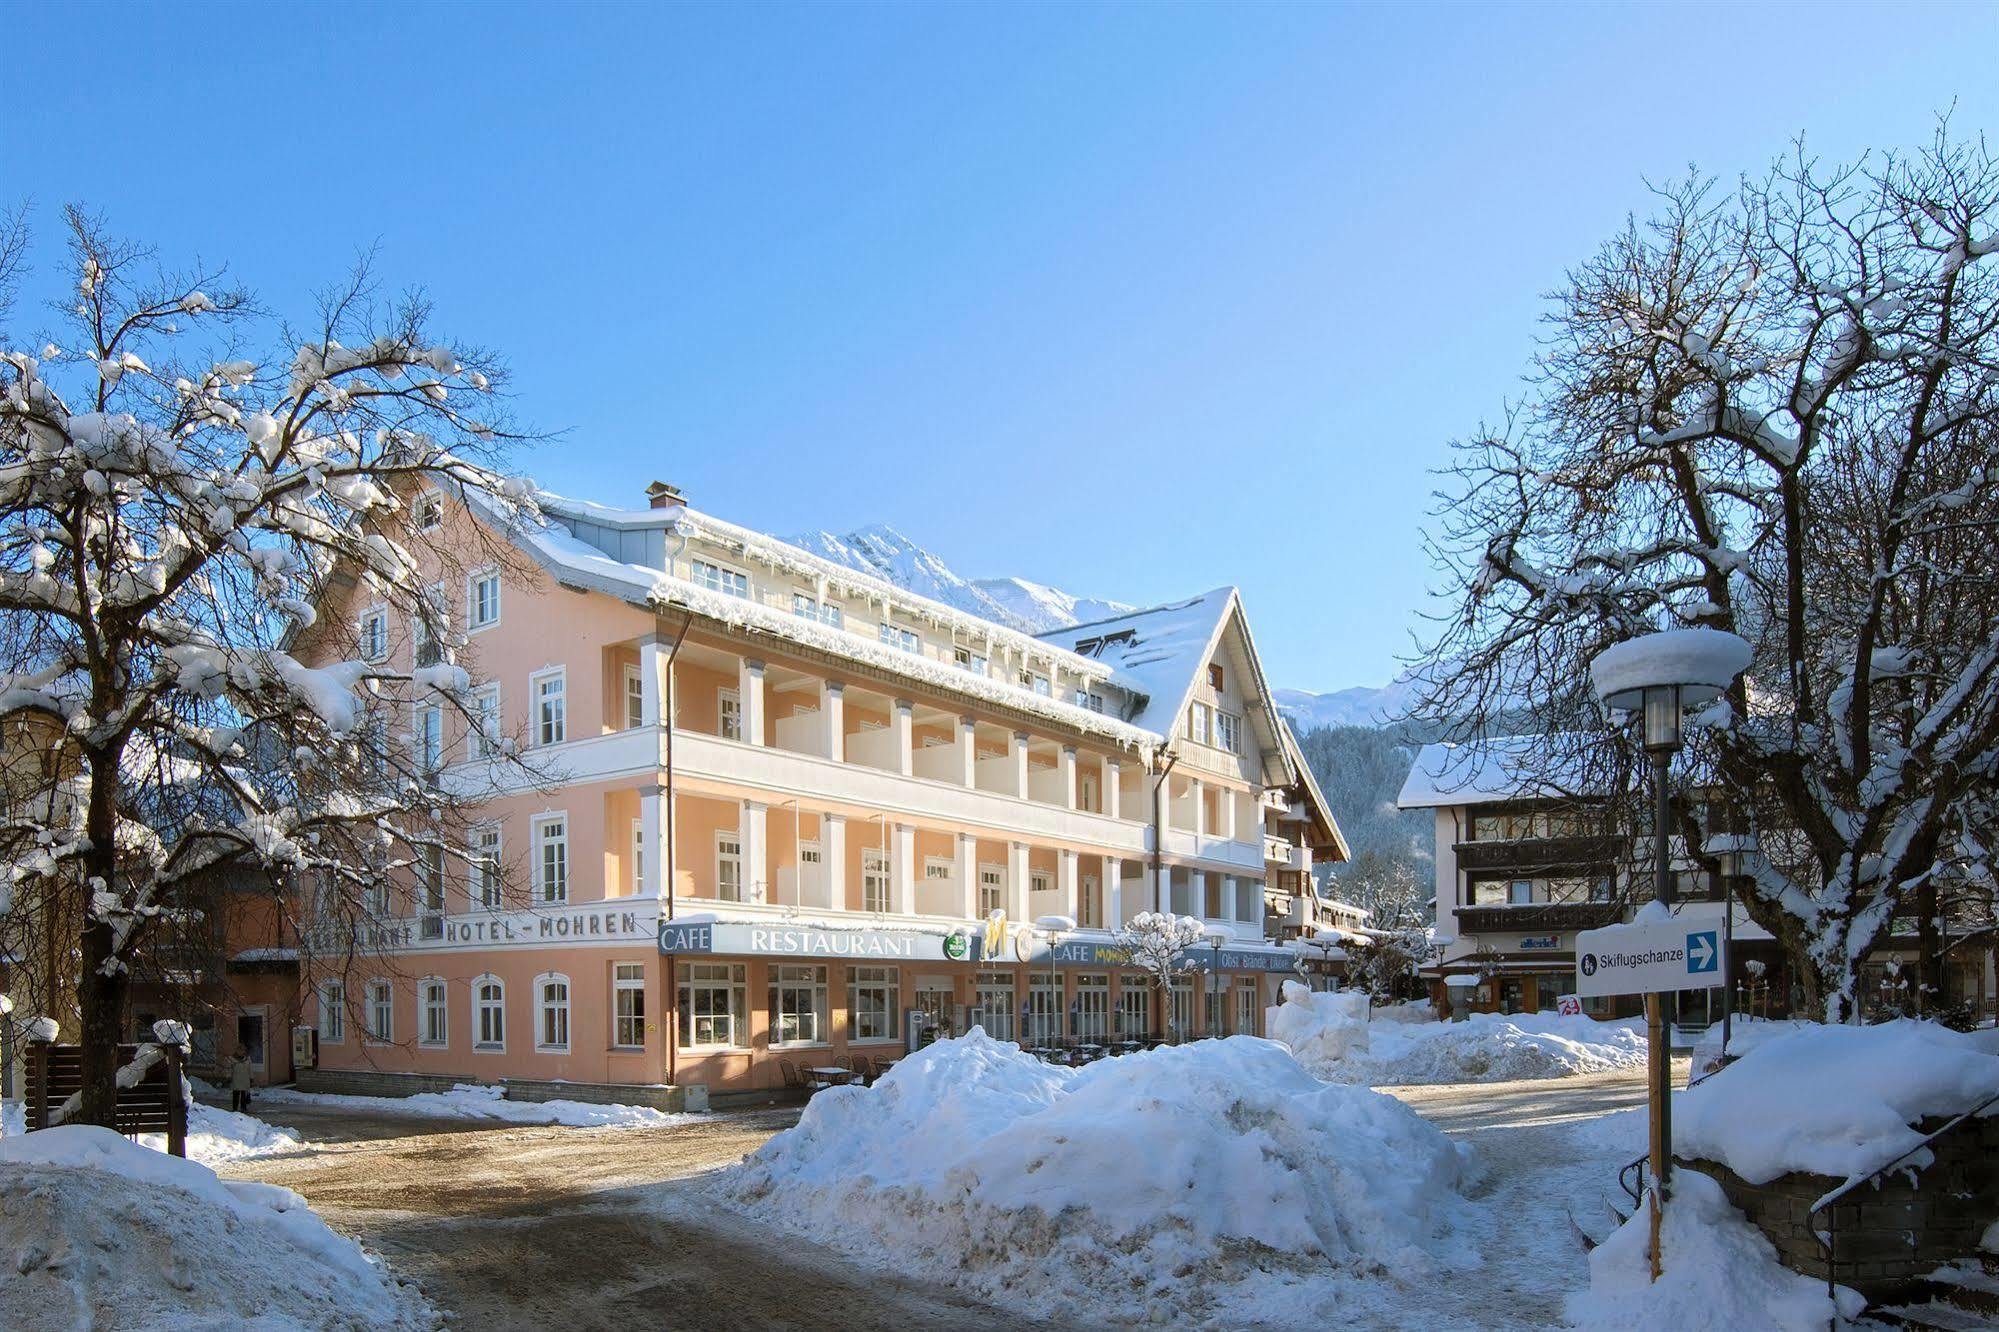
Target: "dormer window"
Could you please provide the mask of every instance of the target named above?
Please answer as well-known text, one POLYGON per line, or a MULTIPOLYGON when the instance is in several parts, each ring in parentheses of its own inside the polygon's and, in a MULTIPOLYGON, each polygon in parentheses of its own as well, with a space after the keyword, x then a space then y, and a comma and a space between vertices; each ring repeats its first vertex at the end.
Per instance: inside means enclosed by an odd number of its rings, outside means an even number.
POLYGON ((699 586, 723 594, 747 599, 749 595, 749 581, 746 573, 696 558, 692 562, 692 581, 699 586))
POLYGON ((879 638, 882 643, 909 653, 921 653, 921 639, 918 633, 884 620, 879 627, 879 638))
POLYGON ((1224 667, 1219 663, 1211 663, 1208 667, 1208 682, 1210 689, 1219 692, 1224 691, 1224 667))

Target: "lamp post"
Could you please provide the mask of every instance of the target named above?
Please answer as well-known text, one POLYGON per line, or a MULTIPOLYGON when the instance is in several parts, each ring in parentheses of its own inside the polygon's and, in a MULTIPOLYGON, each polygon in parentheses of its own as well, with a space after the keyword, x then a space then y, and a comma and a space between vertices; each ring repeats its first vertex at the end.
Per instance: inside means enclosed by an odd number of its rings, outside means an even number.
MULTIPOLYGON (((1683 743, 1682 722, 1685 708, 1708 702, 1727 690, 1750 664, 1750 645, 1732 633, 1696 627, 1661 632, 1618 643, 1598 654, 1589 666, 1596 692, 1609 709, 1641 714, 1643 745, 1653 768, 1654 900, 1670 912, 1674 897, 1670 856, 1670 766, 1683 743)), ((1651 1214, 1651 1253, 1654 1279, 1660 1272, 1660 1205, 1670 1197, 1671 1137, 1670 1033, 1676 1010, 1676 993, 1647 994, 1649 1098, 1651 1103, 1650 1163, 1655 1182, 1651 1214)))
POLYGON ((1721 1064, 1726 1064, 1732 1035, 1732 1016, 1734 1005, 1734 964, 1732 946, 1732 923, 1734 911, 1734 883, 1743 874, 1746 857, 1739 835, 1731 834, 1727 843, 1717 853, 1717 864, 1723 887, 1724 918, 1723 957, 1723 996, 1721 1064))
POLYGON ((1219 955, 1221 950, 1230 940, 1232 936, 1220 930, 1208 930, 1203 935, 1203 941, 1210 946, 1212 955, 1209 989, 1210 1009, 1215 1019, 1213 1025, 1217 1030, 1209 1032, 1210 1037, 1217 1035, 1223 1022, 1223 1015, 1219 987, 1219 955))
POLYGON ((1036 926, 1048 934, 1049 942, 1049 953, 1052 1023, 1058 1029, 1052 1034, 1059 1038, 1060 1018, 1063 1010, 1059 990, 1057 985, 1056 952, 1061 935, 1074 932, 1078 926, 1073 918, 1060 915, 1046 915, 1036 919, 1036 926))

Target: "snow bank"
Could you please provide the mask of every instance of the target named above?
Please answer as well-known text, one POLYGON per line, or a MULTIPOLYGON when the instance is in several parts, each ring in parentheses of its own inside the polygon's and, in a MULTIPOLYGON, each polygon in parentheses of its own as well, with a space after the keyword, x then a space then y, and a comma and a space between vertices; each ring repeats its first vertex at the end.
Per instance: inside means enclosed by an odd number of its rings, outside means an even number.
POLYGON ((1643 1067, 1647 1042, 1641 1025, 1635 1022, 1600 1022, 1587 1017, 1552 1014, 1473 1014, 1466 1022, 1366 1021, 1366 1003, 1342 1003, 1342 994, 1313 994, 1295 982, 1285 983, 1281 1005, 1266 1010, 1266 1031, 1286 1045, 1313 1074, 1327 1081, 1378 1086, 1541 1079, 1643 1067))
MULTIPOLYGON (((1753 1184, 1795 1171, 1849 1179, 1869 1175, 1921 1140, 1912 1124, 1925 1117, 1962 1114, 1999 1094, 1999 1058, 1983 1052, 1973 1038, 1933 1023, 1905 1019, 1875 1026, 1808 1026, 1770 1038, 1713 1078, 1676 1096, 1674 1119, 1676 1153, 1720 1162, 1753 1184)), ((1927 1154, 1912 1159, 1915 1165, 1927 1164, 1927 1154)))
POLYGON ((0 1254, 10 1270, 0 1285, 0 1326, 39 1329, 242 1327, 271 1329, 424 1329, 440 1326, 440 1318, 415 1289, 398 1283, 350 1240, 333 1233, 292 1191, 265 1184, 221 1180, 205 1166, 151 1150, 103 1127, 68 1126, 0 1140, 0 1254))
POLYGON ((1837 1314, 1850 1319, 1862 1310, 1864 1299, 1842 1287, 1837 1310, 1822 1282, 1782 1267, 1770 1242, 1728 1202, 1719 1185, 1709 1177, 1685 1168, 1675 1171, 1673 1196, 1665 1209, 1661 1225, 1662 1275, 1656 1284, 1650 1279, 1648 1210, 1642 1207, 1590 1254, 1590 1289, 1569 1296, 1566 1313, 1571 1325, 1583 1328, 1616 1328, 1634 1332, 1730 1332, 1747 1328, 1771 1329, 1775 1332, 1823 1332, 1837 1314))
MULTIPOLYGON (((1780 1036, 1822 1024, 1802 1020, 1754 1019, 1738 1015, 1733 1019, 1727 1052, 1735 1059, 1740 1059, 1754 1049, 1780 1036)), ((1691 1077, 1701 1078, 1720 1067, 1722 1028, 1718 1022, 1707 1027, 1693 1046, 1691 1053, 1691 1077)))
MULTIPOLYGON (((207 1164, 215 1164, 267 1155, 302 1148, 300 1136, 292 1130, 272 1125, 261 1119, 196 1102, 190 1107, 186 1150, 190 1159, 207 1164)), ((143 1134, 137 1139, 141 1144, 157 1151, 166 1152, 167 1143, 165 1134, 143 1134)))
POLYGON ((1062 1320, 1196 1319, 1233 1283, 1270 1270, 1366 1272, 1418 1279, 1450 1263, 1465 1216, 1458 1194, 1470 1155, 1402 1104, 1378 1093, 1320 1083, 1275 1042, 1239 1036, 1123 1056, 1074 1069, 1049 1066, 976 1030, 903 1059, 876 1086, 831 1088, 809 1102, 800 1121, 708 1186, 761 1219, 905 1271, 911 1266, 1017 1310, 1062 1320))
POLYGON ((259 1091, 256 1098, 278 1104, 306 1104, 359 1111, 535 1125, 638 1128, 663 1127, 705 1118, 697 1114, 674 1114, 643 1106, 594 1103, 560 1099, 543 1102, 512 1101, 505 1099, 505 1089, 498 1085, 458 1084, 447 1093, 422 1093, 404 1097, 378 1097, 296 1092, 285 1088, 259 1091))

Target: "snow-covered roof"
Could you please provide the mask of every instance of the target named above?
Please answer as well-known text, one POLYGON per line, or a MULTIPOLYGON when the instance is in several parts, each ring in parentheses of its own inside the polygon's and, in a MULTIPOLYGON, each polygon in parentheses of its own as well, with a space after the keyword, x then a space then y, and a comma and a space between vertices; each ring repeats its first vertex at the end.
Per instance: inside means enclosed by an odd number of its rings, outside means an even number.
POLYGON ((1236 588, 1222 587, 1196 597, 1046 632, 1039 638, 1084 658, 1111 666, 1111 681, 1148 700, 1130 720, 1143 729, 1162 736, 1171 734, 1197 683, 1202 668, 1212 656, 1230 611, 1240 606, 1236 588))
POLYGON ((1581 776, 1565 781, 1561 770, 1571 762, 1550 752, 1557 742, 1546 736, 1497 737, 1470 743, 1435 742, 1422 747, 1397 798, 1397 807, 1405 809, 1463 806, 1520 800, 1565 798, 1589 793, 1581 776))

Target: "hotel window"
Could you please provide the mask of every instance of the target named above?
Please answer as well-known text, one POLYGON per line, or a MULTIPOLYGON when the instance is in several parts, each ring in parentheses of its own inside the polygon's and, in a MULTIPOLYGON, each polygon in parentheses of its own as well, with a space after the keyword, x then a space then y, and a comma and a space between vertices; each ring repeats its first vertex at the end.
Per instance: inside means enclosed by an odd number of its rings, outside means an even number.
POLYGON ((1028 671, 1021 671, 1018 676, 1018 684, 1041 696, 1051 696, 1052 688, 1049 678, 1044 674, 1028 671))
POLYGON ((569 1051, 570 991, 568 977, 558 974, 550 974, 537 978, 537 1031, 536 1050, 546 1052, 565 1053, 569 1051))
POLYGON ((1211 728, 1210 722, 1211 710, 1207 704, 1196 702, 1190 705, 1187 724, 1187 738, 1197 743, 1205 744, 1209 743, 1211 728))
POLYGON ((1201 876, 1203 883, 1203 917, 1212 920, 1225 918, 1225 911, 1232 910, 1233 902, 1224 908, 1224 899, 1230 895, 1226 876, 1205 872, 1201 876))
POLYGON ((393 984, 384 980, 371 981, 368 987, 367 1037, 371 1042, 388 1043, 393 1041, 393 984))
POLYGON ((414 739, 415 755, 419 771, 433 776, 442 767, 443 743, 443 715, 440 707, 428 706, 417 709, 414 739))
POLYGON ((644 964, 635 962, 613 964, 613 1045, 618 1048, 636 1049, 645 1046, 646 1008, 644 964))
POLYGON ((1103 923, 1100 908, 1099 879, 1094 875, 1084 875, 1080 878, 1076 917, 1082 928, 1101 928, 1103 923))
POLYGON ((743 901, 741 843, 739 834, 731 830, 723 830, 716 833, 716 876, 717 896, 719 900, 736 902, 743 901))
POLYGON ((1171 990, 1169 1034, 1178 1039, 1184 1039, 1192 1034, 1195 1014, 1194 982, 1192 977, 1179 977, 1172 982, 1171 990))
POLYGON ((742 740, 742 718, 739 692, 734 689, 719 689, 717 695, 718 735, 726 740, 742 740))
POLYGON ((419 1045, 435 1048, 448 1045, 446 983, 440 978, 427 978, 419 983, 419 1045))
POLYGON ((947 857, 926 857, 924 863, 923 876, 926 881, 935 882, 949 882, 954 876, 954 866, 952 860, 947 857))
POLYGON ((434 940, 443 938, 445 887, 444 847, 432 842, 418 847, 417 864, 420 899, 420 938, 427 940, 434 940))
POLYGON ((996 1040, 1009 1041, 1015 1039, 1015 1014, 1016 992, 1014 977, 1008 972, 979 972, 975 980, 975 1000, 978 1024, 984 1027, 986 1034, 996 1040))
POLYGON ((1513 880, 1507 885, 1507 905, 1528 905, 1534 901, 1533 882, 1529 880, 1513 880))
POLYGON ((1120 984, 1118 1012, 1118 1034, 1127 1038, 1138 1038, 1151 1034, 1151 988, 1140 981, 1128 980, 1120 984))
POLYGON ((1211 689, 1218 692, 1223 691, 1224 687, 1224 673, 1223 666, 1218 663, 1211 663, 1208 667, 1208 684, 1211 689))
POLYGON ((1049 871, 1041 870, 1031 870, 1029 877, 1030 892, 1036 894, 1052 893, 1054 889, 1053 875, 1049 871))
POLYGON ((692 562, 693 582, 702 587, 724 594, 747 599, 749 595, 749 580, 745 573, 696 558, 692 562))
POLYGON ((884 913, 890 910, 890 894, 891 886, 888 856, 884 851, 877 849, 864 849, 862 857, 862 909, 869 912, 884 913))
POLYGON ((793 593, 793 612, 797 616, 836 628, 844 628, 843 610, 837 605, 820 601, 804 593, 793 593))
POLYGON ((500 705, 499 684, 490 682, 472 693, 468 702, 467 749, 468 758, 476 760, 494 757, 499 751, 500 705))
POLYGON ((826 1043, 827 1037, 827 969, 823 966, 783 965, 769 967, 768 1001, 771 1045, 776 1046, 826 1043))
POLYGON ((497 824, 474 829, 471 834, 468 897, 477 906, 488 909, 497 909, 501 903, 500 860, 501 856, 501 830, 497 824))
POLYGON ((449 631, 448 609, 443 584, 432 584, 420 593, 420 603, 412 611, 413 663, 418 667, 435 666, 446 658, 440 633, 449 631))
POLYGON ((1255 924, 1261 921, 1263 914, 1263 882, 1249 877, 1237 880, 1237 901, 1235 919, 1241 922, 1255 924))
POLYGON ((1214 714, 1216 746, 1231 753, 1241 754, 1241 718, 1235 714, 1218 710, 1214 714))
POLYGON ((640 894, 644 887, 644 838, 643 820, 633 820, 631 828, 629 861, 630 867, 630 882, 629 891, 634 895, 640 894))
POLYGON ((1503 905, 1507 899, 1507 886, 1503 881, 1491 880, 1474 880, 1468 886, 1471 906, 1503 905))
POLYGON ((1101 1041, 1108 1036, 1109 1008, 1109 976, 1104 974, 1078 975, 1075 980, 1076 1004, 1076 1036, 1084 1040, 1101 1041))
POLYGON ((994 911, 1003 909, 1005 904, 1005 879, 1003 866, 994 864, 980 864, 978 872, 978 909, 982 918, 988 916, 994 911))
POLYGON ((378 919, 386 917, 389 913, 391 892, 389 882, 378 871, 375 876, 368 881, 364 889, 364 905, 369 914, 378 919))
POLYGON ((899 994, 899 971, 893 967, 854 967, 849 969, 849 1039, 853 1041, 894 1040, 898 1034, 899 994))
POLYGON ((318 1020, 320 1041, 324 1044, 344 1044, 345 997, 344 982, 335 980, 323 982, 318 988, 318 1020))
POLYGON ((989 672, 989 659, 985 654, 976 652, 968 647, 954 647, 953 653, 954 663, 959 667, 975 674, 983 676, 989 672))
POLYGON ((560 903, 568 900, 568 874, 569 864, 566 817, 554 816, 538 820, 534 825, 536 888, 537 899, 543 903, 560 903))
POLYGON ((739 1048, 745 1044, 747 1004, 744 965, 717 963, 684 963, 678 990, 678 1038, 681 1048, 739 1048))
POLYGON ((1077 689, 1075 693, 1075 705, 1100 714, 1104 713, 1106 709, 1105 696, 1100 692, 1083 689, 1077 689))
POLYGON ((878 635, 881 642, 909 653, 921 653, 921 637, 914 631, 903 628, 885 620, 878 627, 878 635))
POLYGON ((634 665, 627 665, 623 671, 624 729, 640 729, 644 724, 644 683, 641 668, 634 665))
POLYGON ((387 614, 383 608, 372 608, 361 615, 359 625, 359 646, 362 659, 371 662, 379 662, 387 656, 387 614))
POLYGON ((483 570, 470 575, 468 589, 468 626, 473 631, 496 625, 500 618, 500 577, 497 571, 483 570))
POLYGON ((1168 870, 1169 878, 1169 898, 1173 912, 1182 915, 1196 915, 1197 874, 1193 872, 1168 870))
POLYGON ((1238 981, 1235 987, 1235 1017, 1233 1029, 1235 1034, 1248 1035, 1257 1035, 1261 1010, 1257 983, 1253 980, 1244 979, 1238 981))
POLYGON ((436 530, 441 524, 443 509, 443 499, 440 493, 433 491, 425 491, 416 497, 414 503, 414 513, 415 525, 419 531, 428 532, 436 530))
POLYGON ((536 740, 539 745, 553 745, 566 741, 566 673, 558 669, 531 677, 536 706, 536 740))
POLYGON ((505 1046, 504 985, 496 976, 486 975, 475 979, 471 987, 473 1009, 474 1049, 479 1052, 503 1051, 505 1046))

